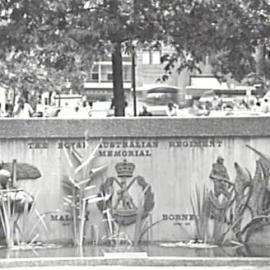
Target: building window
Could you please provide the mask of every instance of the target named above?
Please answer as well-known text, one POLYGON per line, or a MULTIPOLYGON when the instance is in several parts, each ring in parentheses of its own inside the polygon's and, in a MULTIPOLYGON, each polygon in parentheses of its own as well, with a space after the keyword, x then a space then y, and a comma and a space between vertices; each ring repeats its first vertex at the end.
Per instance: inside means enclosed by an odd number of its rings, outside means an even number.
POLYGON ((156 65, 160 64, 161 60, 160 62, 161 54, 162 53, 158 50, 153 50, 155 51, 151 51, 151 61, 152 59, 151 63, 153 64, 157 64, 156 65))
POLYGON ((100 80, 99 79, 99 74, 97 73, 92 73, 91 76, 91 80, 96 81, 100 80))
POLYGON ((149 64, 150 64, 150 51, 143 51, 142 54, 142 63, 146 65, 149 64))
MULTIPOLYGON (((112 65, 107 63, 106 64, 102 64, 93 66, 92 70, 90 74, 90 80, 94 82, 109 82, 113 81, 113 76, 112 65)), ((123 66, 123 81, 126 82, 130 82, 131 80, 131 66, 130 64, 124 63, 123 66)))
POLYGON ((127 65, 124 65, 123 68, 123 81, 126 82, 130 82, 131 80, 131 66, 127 65))
POLYGON ((144 50, 142 53, 142 63, 146 65, 152 64, 154 65, 158 65, 160 64, 161 52, 160 50, 144 50))
POLYGON ((113 75, 114 74, 111 73, 107 74, 107 79, 108 81, 112 81, 113 79, 113 75))

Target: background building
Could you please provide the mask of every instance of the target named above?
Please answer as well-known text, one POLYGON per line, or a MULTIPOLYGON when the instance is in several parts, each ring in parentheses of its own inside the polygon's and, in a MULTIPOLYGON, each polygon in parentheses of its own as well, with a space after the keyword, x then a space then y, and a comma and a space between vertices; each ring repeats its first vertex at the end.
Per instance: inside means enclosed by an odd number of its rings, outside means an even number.
MULTIPOLYGON (((164 64, 161 63, 161 56, 172 51, 170 48, 165 47, 159 50, 155 49, 139 49, 136 53, 136 89, 140 95, 140 91, 147 90, 159 84, 164 84, 179 87, 180 91, 180 94, 185 94, 185 88, 189 83, 189 71, 184 71, 180 74, 175 70, 166 82, 159 81, 164 73, 164 64)), ((112 70, 112 66, 110 56, 107 56, 94 64, 84 84, 84 89, 85 93, 89 99, 94 101, 97 100, 102 101, 111 100, 113 95, 112 70)), ((123 82, 126 95, 129 96, 131 92, 132 70, 131 55, 123 55, 123 82)))
MULTIPOLYGON (((113 79, 112 70, 111 57, 107 56, 97 62, 95 62, 89 74, 89 76, 86 80, 84 84, 84 88, 85 94, 89 100, 96 101, 107 101, 112 99, 113 95, 113 79)), ((130 92, 131 86, 131 57, 123 55, 123 85, 127 96, 130 92)))

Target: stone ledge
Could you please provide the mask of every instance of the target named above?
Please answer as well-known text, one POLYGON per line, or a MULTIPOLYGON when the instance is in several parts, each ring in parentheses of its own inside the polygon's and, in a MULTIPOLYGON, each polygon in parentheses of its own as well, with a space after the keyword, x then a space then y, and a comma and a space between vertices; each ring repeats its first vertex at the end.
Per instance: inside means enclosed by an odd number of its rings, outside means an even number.
POLYGON ((71 257, 61 258, 36 258, 14 259, 0 259, 0 268, 21 267, 29 267, 52 266, 103 266, 108 265, 131 266, 217 266, 235 267, 239 266, 258 267, 265 267, 270 266, 270 258, 253 258, 231 257, 218 257, 214 258, 198 257, 153 257, 134 259, 130 258, 126 259, 124 258, 116 259, 106 259, 102 257, 86 257, 82 258, 78 257, 69 258, 71 257))
POLYGON ((83 138, 87 129, 89 138, 126 138, 130 137, 135 138, 152 138, 157 137, 161 138, 188 137, 256 137, 261 137, 270 136, 270 117, 244 117, 208 118, 204 117, 190 118, 159 118, 148 117, 144 118, 117 118, 72 120, 74 119, 30 119, 26 120, 16 119, 0 119, 0 139, 33 138, 83 138))

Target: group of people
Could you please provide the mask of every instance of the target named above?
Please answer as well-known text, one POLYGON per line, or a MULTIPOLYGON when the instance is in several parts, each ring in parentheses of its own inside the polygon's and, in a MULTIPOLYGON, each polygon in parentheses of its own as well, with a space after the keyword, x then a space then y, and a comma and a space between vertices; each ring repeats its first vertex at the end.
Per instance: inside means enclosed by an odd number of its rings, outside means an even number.
MULTIPOLYGON (((211 100, 194 99, 189 106, 180 109, 178 105, 170 102, 164 108, 165 114, 170 117, 186 115, 195 116, 207 116, 215 113, 221 111, 225 113, 225 115, 237 114, 244 112, 259 114, 265 114, 270 113, 270 100, 266 97, 259 99, 255 97, 249 100, 241 99, 223 99, 219 97, 215 97, 211 100)), ((67 103, 60 107, 55 104, 47 105, 42 104, 40 100, 37 102, 34 108, 28 103, 24 97, 19 97, 14 107, 10 101, 7 101, 4 111, 0 110, 0 116, 3 117, 28 118, 33 117, 47 117, 70 118, 74 118, 78 119, 91 117, 93 112, 93 102, 84 99, 75 106, 71 106, 67 103)), ((139 112, 139 116, 152 116, 156 114, 145 105, 143 105, 141 111, 139 112)), ((109 115, 107 112, 105 116, 111 116, 114 114, 109 115)), ((128 112, 126 116, 129 116, 128 112)))
POLYGON ((9 99, 7 102, 4 109, 0 107, 0 117, 11 117, 24 118, 28 118, 34 116, 35 111, 33 109, 31 105, 27 102, 26 102, 25 98, 21 97, 22 98, 19 98, 14 106, 13 105, 9 99))
POLYGON ((264 98, 253 97, 240 99, 241 98, 232 98, 228 100, 216 97, 211 101, 207 101, 203 103, 196 100, 193 104, 193 108, 198 111, 203 113, 206 115, 210 114, 211 112, 218 111, 223 111, 227 113, 228 116, 232 113, 237 114, 244 112, 259 114, 266 114, 270 112, 270 103, 268 99, 269 98, 264 97, 264 98))
MULTIPOLYGON (((171 102, 169 103, 168 104, 166 108, 166 115, 169 116, 177 116, 178 108, 179 107, 175 104, 171 102)), ((141 113, 140 111, 139 116, 152 116, 153 114, 148 110, 147 106, 143 105, 142 108, 141 113)))
MULTIPOLYGON (((169 116, 209 116, 209 115, 213 116, 216 114, 220 113, 225 116, 228 115, 239 115, 244 113, 257 115, 261 115, 270 113, 270 98, 265 97, 261 98, 253 97, 248 99, 243 97, 242 99, 238 97, 234 98, 224 98, 215 96, 211 99, 195 99, 191 100, 189 105, 184 106, 183 108, 179 108, 177 104, 172 103, 168 103, 166 110, 166 115, 169 116)), ((144 105, 139 115, 140 116, 152 116, 152 109, 144 105)))
POLYGON ((92 102, 84 101, 82 103, 75 106, 69 106, 68 104, 64 104, 64 106, 60 107, 53 103, 50 105, 45 105, 38 101, 34 107, 29 104, 24 97, 21 97, 16 100, 14 107, 10 101, 7 101, 5 108, 5 110, 1 110, 0 117, 28 118, 33 117, 48 117, 71 118, 88 118, 91 116, 92 102))

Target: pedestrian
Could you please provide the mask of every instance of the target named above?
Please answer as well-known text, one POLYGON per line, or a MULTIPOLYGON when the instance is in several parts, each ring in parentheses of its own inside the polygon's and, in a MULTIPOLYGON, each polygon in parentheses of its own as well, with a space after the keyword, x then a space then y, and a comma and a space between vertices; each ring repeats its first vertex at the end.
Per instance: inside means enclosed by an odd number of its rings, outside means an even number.
POLYGON ((169 104, 168 102, 167 111, 166 109, 167 115, 168 116, 177 116, 177 109, 175 105, 171 102, 169 104))
POLYGON ((8 99, 5 105, 6 117, 12 117, 13 111, 14 107, 13 109, 13 105, 10 99, 8 99))
POLYGON ((87 118, 91 117, 91 113, 92 107, 93 105, 91 101, 83 101, 81 107, 80 106, 81 116, 83 118, 87 118))
POLYGON ((27 101, 23 98, 19 98, 18 102, 15 107, 14 110, 14 116, 18 118, 28 118, 32 117, 32 116, 34 112, 30 104, 26 102, 27 101))
POLYGON ((265 113, 269 113, 270 109, 269 111, 269 103, 267 98, 265 98, 262 103, 261 105, 262 109, 262 112, 265 113))
POLYGON ((191 115, 198 116, 208 115, 210 113, 207 110, 203 109, 203 108, 200 103, 199 100, 195 99, 192 102, 192 104, 190 108, 189 107, 189 112, 191 115))
POLYGON ((36 117, 43 117, 45 113, 45 107, 42 103, 41 98, 39 98, 36 105, 35 114, 36 117))
POLYGON ((7 115, 5 113, 2 109, 2 104, 0 102, 0 117, 3 117, 7 115))
POLYGON ((4 164, 2 161, 0 164, 0 184, 2 189, 7 189, 7 188, 11 182, 11 174, 8 170, 4 169, 4 164))
POLYGON ((262 113, 262 108, 260 100, 259 102, 258 100, 252 108, 253 111, 257 113, 262 113))
POLYGON ((143 106, 143 108, 142 112, 139 113, 139 116, 152 116, 152 113, 148 111, 147 107, 145 106, 143 106))

